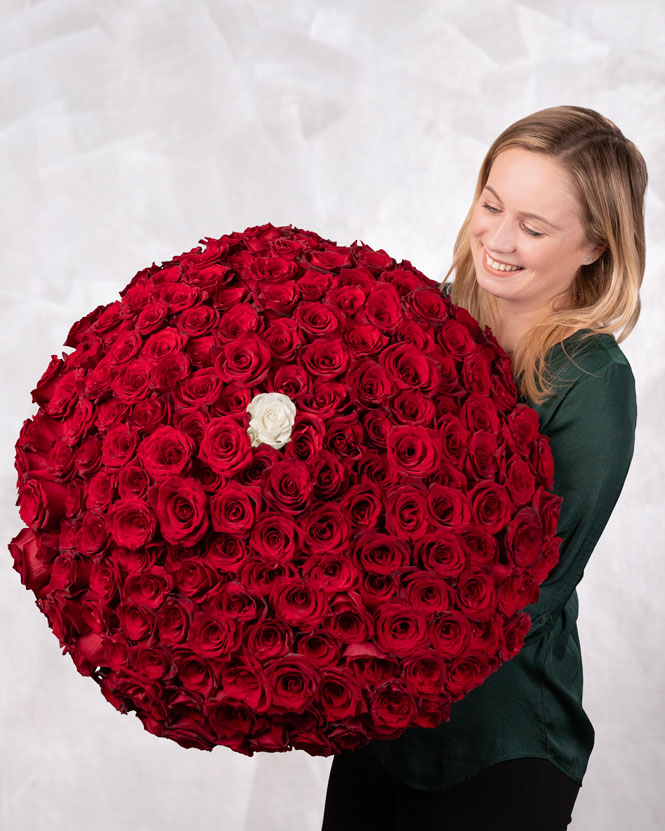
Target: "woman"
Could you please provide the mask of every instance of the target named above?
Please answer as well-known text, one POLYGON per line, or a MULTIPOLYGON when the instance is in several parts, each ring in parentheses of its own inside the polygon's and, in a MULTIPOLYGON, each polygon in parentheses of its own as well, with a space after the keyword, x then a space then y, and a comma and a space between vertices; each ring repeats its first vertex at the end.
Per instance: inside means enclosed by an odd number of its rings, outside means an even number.
POLYGON ((633 329, 640 311, 639 291, 645 267, 644 206, 647 172, 642 155, 614 124, 593 110, 568 105, 541 110, 510 125, 492 144, 481 166, 474 201, 458 235, 452 264, 441 289, 491 329, 510 358, 521 398, 539 412, 542 433, 549 436, 555 467, 554 491, 564 498, 557 532, 562 538, 559 561, 541 587, 539 600, 526 609, 533 621, 521 651, 451 708, 450 720, 435 728, 409 728, 397 741, 375 740, 368 747, 333 758, 322 830, 427 829, 502 831, 560 831, 568 825, 594 742, 594 730, 582 706, 582 667, 576 620, 578 611, 576 585, 620 494, 632 458, 636 415, 635 390, 631 367, 617 344, 633 329), (452 288, 445 281, 454 272, 452 288))

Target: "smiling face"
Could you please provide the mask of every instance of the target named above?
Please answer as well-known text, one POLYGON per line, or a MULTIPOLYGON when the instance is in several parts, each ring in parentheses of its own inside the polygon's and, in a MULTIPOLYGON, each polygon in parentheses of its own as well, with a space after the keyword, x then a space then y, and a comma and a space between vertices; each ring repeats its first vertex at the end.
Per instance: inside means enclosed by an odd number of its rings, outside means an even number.
POLYGON ((540 319, 551 311, 554 298, 561 293, 569 294, 578 269, 585 264, 585 257, 597 257, 599 249, 587 242, 581 218, 581 209, 566 171, 555 159, 520 147, 511 147, 500 152, 493 162, 487 182, 473 211, 470 228, 472 256, 479 285, 497 299, 501 305, 508 304, 511 308, 540 319), (510 271, 497 267, 498 263, 521 267, 510 271), (495 266, 487 258, 488 254, 495 266))

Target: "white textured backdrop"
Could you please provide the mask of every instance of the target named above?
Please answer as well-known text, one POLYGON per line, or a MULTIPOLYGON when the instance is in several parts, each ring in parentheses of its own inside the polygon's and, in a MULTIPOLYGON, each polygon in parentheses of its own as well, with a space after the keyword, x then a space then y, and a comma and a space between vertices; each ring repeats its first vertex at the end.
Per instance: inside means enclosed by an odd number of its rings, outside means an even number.
MULTIPOLYGON (((0 275, 0 359, 3 407, 0 416, 0 523, 7 544, 21 526, 15 503, 14 443, 23 420, 34 412, 29 393, 76 319, 113 298, 139 269, 194 247, 199 239, 267 222, 298 225, 347 245, 357 238, 441 280, 448 267, 455 235, 470 203, 479 165, 490 142, 509 123, 534 110, 563 103, 590 106, 609 116, 641 148, 650 172, 647 208, 648 254, 641 321, 623 346, 636 375, 639 413, 636 452, 623 494, 580 585, 580 627, 585 673, 585 705, 596 730, 596 743, 574 814, 571 831, 655 831, 665 826, 662 780, 665 773, 663 555, 665 470, 664 283, 665 4, 659 0, 628 2, 465 0, 164 0, 0 0, 0 149, 2 260, 0 275)), ((221 747, 208 754, 149 735, 133 715, 122 716, 105 701, 92 681, 79 676, 15 572, 8 551, 0 560, 1 731, 0 827, 14 831, 214 831, 319 831, 330 760, 296 752, 247 758, 221 747)))

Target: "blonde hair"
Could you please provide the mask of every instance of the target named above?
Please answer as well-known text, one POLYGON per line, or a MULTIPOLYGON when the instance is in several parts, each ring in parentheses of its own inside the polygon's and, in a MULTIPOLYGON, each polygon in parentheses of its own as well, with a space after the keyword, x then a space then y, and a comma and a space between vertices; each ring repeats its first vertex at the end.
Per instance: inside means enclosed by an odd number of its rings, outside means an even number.
POLYGON ((512 359, 512 369, 521 393, 536 404, 553 393, 552 378, 545 377, 545 357, 549 349, 567 336, 571 330, 589 329, 591 333, 610 333, 621 343, 635 325, 640 313, 639 291, 645 268, 644 197, 648 179, 645 161, 635 145, 625 137, 615 124, 594 110, 575 106, 559 106, 541 110, 518 120, 503 131, 491 145, 481 165, 472 205, 460 229, 454 247, 452 263, 441 285, 442 291, 452 271, 455 275, 450 294, 452 302, 463 307, 482 324, 493 329, 497 318, 495 298, 480 287, 476 279, 470 244, 470 225, 474 208, 488 179, 493 162, 499 153, 510 147, 520 147, 555 159, 567 171, 576 192, 589 244, 606 246, 599 259, 577 270, 571 293, 545 320, 531 328, 516 346, 512 359))

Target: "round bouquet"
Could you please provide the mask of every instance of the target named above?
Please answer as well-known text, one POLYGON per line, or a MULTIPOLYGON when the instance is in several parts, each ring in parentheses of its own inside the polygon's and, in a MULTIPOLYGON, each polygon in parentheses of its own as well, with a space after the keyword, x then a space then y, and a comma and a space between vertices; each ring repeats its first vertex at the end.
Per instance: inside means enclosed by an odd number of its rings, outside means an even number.
POLYGON ((106 698, 121 712, 135 711, 147 731, 187 747, 211 749, 220 743, 246 755, 299 748, 318 756, 364 745, 372 738, 395 738, 408 726, 435 726, 449 717, 450 706, 518 652, 531 621, 522 610, 538 598, 539 586, 559 558, 556 530, 560 501, 552 492, 552 456, 534 410, 519 402, 508 359, 493 336, 413 266, 356 242, 347 248, 298 228, 267 224, 222 236, 158 266, 139 271, 116 301, 96 309, 73 326, 64 344, 73 350, 53 359, 32 394, 39 411, 25 422, 16 446, 20 515, 26 526, 10 544, 15 568, 80 673, 93 677, 106 698))

